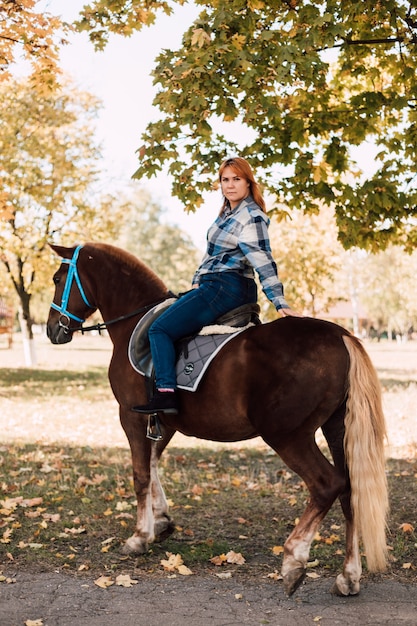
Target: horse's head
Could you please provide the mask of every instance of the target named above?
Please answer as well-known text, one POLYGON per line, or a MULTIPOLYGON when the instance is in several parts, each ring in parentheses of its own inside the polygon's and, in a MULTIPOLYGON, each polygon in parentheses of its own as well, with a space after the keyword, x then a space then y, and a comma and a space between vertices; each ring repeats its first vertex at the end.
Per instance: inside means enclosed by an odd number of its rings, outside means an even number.
POLYGON ((55 292, 47 323, 47 336, 53 344, 65 344, 72 340, 73 332, 80 329, 84 320, 96 310, 96 306, 90 303, 87 286, 81 279, 80 274, 83 258, 87 253, 79 246, 70 248, 50 244, 51 249, 61 257, 61 265, 52 278, 55 285, 55 292))

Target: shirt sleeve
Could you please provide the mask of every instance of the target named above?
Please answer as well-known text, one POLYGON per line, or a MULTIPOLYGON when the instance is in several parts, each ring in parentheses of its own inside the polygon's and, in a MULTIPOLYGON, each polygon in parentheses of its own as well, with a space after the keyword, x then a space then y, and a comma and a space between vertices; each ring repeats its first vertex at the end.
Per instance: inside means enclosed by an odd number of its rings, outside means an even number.
POLYGON ((273 303, 277 310, 284 308, 290 308, 284 297, 283 285, 279 280, 277 266, 272 255, 267 225, 264 217, 260 215, 255 215, 242 229, 239 239, 239 248, 258 275, 261 283, 262 288, 267 298, 273 303))

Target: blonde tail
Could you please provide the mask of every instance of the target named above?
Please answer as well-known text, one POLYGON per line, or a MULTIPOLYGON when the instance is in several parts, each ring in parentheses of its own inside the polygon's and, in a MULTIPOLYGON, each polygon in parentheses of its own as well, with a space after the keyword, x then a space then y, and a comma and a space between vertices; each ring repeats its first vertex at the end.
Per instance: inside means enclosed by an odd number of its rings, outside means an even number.
POLYGON ((349 387, 345 420, 345 437, 344 444, 351 485, 351 501, 354 523, 363 542, 369 571, 385 571, 387 562, 386 526, 389 504, 385 465, 384 442, 386 434, 379 381, 374 366, 362 345, 354 336, 342 336, 350 357, 349 387))

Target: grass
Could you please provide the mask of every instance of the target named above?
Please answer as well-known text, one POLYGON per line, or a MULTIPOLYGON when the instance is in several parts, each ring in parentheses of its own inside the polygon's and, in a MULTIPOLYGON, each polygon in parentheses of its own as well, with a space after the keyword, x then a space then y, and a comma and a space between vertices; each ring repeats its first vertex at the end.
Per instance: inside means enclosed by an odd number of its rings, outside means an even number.
MULTIPOLYGON (((171 511, 176 523, 176 533, 163 543, 153 545, 147 554, 139 557, 124 556, 121 552, 122 544, 133 531, 135 519, 135 500, 130 473, 130 458, 127 450, 122 449, 57 446, 13 445, 0 449, 0 546, 1 562, 17 569, 51 571, 61 570, 98 575, 105 573, 142 572, 155 575, 164 574, 160 563, 168 552, 181 555, 185 564, 196 574, 220 570, 209 559, 232 551, 243 555, 246 564, 222 566, 223 571, 239 568, 240 575, 254 578, 272 575, 280 569, 282 546, 304 508, 307 496, 304 485, 297 476, 286 469, 276 455, 254 450, 169 449, 161 465, 161 476, 171 503, 171 511)), ((392 511, 389 527, 389 538, 392 559, 388 575, 403 581, 415 581, 415 552, 417 539, 410 518, 417 510, 416 462, 396 460, 388 463, 392 511)), ((310 558, 314 565, 314 575, 333 576, 340 570, 344 555, 344 526, 339 507, 335 505, 328 515, 313 543, 310 558)))
MULTIPOLYGON (((161 461, 161 479, 169 499, 177 531, 165 542, 153 545, 147 554, 139 557, 123 556, 120 550, 124 542, 133 532, 135 523, 135 497, 132 484, 130 454, 124 434, 118 422, 117 407, 107 380, 109 348, 101 339, 80 338, 67 347, 53 347, 42 343, 39 370, 16 365, 20 353, 1 350, 0 385, 0 425, 3 443, 0 449, 0 569, 41 571, 67 571, 79 576, 121 573, 167 576, 160 563, 168 552, 181 555, 185 564, 195 573, 238 571, 240 576, 253 579, 274 574, 280 569, 283 544, 304 509, 308 495, 302 481, 285 467, 275 454, 261 446, 203 444, 192 439, 175 437, 161 461), (243 554, 244 565, 215 565, 209 560, 230 551, 243 554)), ((417 398, 415 347, 407 346, 394 353, 391 346, 374 346, 374 355, 385 393, 386 412, 394 456, 387 464, 391 509, 388 532, 391 560, 387 577, 410 582, 416 581, 417 478, 415 405, 417 398)), ((310 549, 311 574, 334 577, 340 570, 344 555, 344 525, 339 506, 333 505, 310 549)))

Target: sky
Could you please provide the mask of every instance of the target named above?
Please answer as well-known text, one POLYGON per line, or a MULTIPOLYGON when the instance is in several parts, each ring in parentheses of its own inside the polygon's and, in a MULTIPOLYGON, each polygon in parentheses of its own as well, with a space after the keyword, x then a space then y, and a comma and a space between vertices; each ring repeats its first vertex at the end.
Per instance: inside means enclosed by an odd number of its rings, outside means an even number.
MULTIPOLYGON (((97 96, 103 104, 97 124, 97 140, 101 144, 104 158, 103 166, 108 173, 112 192, 122 191, 131 181, 131 177, 138 165, 136 151, 142 143, 141 136, 150 121, 155 118, 157 112, 151 105, 156 92, 151 75, 155 58, 162 48, 180 47, 182 35, 186 25, 191 24, 198 12, 194 6, 177 7, 174 15, 169 17, 162 14, 154 25, 130 37, 111 36, 109 43, 103 52, 96 52, 86 34, 75 33, 69 38, 70 44, 62 48, 61 65, 74 81, 76 86, 97 96)), ((154 179, 143 179, 140 184, 152 193, 152 199, 166 209, 165 220, 179 226, 191 236, 194 242, 200 249, 204 249, 206 232, 218 213, 221 200, 218 191, 208 194, 206 203, 193 214, 186 213, 179 201, 171 196, 170 181, 167 176, 161 175, 154 179)), ((70 22, 76 19, 86 0, 44 0, 45 10, 70 22)))

